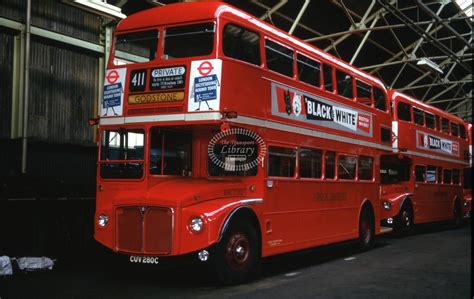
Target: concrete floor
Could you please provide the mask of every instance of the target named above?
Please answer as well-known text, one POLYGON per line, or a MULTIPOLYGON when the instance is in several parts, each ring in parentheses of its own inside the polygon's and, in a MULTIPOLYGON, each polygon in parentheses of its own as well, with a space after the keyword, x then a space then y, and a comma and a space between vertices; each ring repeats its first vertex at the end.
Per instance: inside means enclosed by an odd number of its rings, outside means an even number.
POLYGON ((53 271, 38 273, 19 273, 9 278, 0 278, 0 298, 176 298, 365 298, 469 298, 471 290, 471 224, 467 223, 461 229, 452 229, 446 224, 426 225, 417 228, 413 235, 403 238, 397 238, 390 234, 378 238, 375 249, 365 252, 359 252, 354 244, 341 244, 295 253, 272 257, 264 260, 262 277, 256 281, 238 286, 218 287, 201 265, 152 267, 130 266, 123 257, 110 259, 105 256, 89 258, 77 257, 77 261, 59 262, 53 271))

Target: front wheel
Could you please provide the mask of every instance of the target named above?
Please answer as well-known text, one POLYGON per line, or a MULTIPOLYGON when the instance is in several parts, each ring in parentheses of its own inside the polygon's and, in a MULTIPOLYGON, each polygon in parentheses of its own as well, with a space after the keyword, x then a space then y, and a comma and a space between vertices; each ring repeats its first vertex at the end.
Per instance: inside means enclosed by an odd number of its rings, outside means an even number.
POLYGON ((364 250, 366 250, 372 247, 374 243, 375 231, 374 221, 373 218, 372 213, 370 213, 369 209, 365 208, 362 212, 360 216, 359 223, 359 241, 360 247, 364 250))
POLYGON ((225 284, 238 284, 253 278, 259 273, 260 267, 260 248, 256 231, 254 227, 247 222, 240 223, 234 222, 229 228, 222 239, 215 248, 215 270, 219 281, 225 284))
POLYGON ((410 205, 405 203, 402 207, 399 214, 398 219, 398 220, 395 231, 400 235, 407 235, 411 232, 413 225, 413 214, 410 205))

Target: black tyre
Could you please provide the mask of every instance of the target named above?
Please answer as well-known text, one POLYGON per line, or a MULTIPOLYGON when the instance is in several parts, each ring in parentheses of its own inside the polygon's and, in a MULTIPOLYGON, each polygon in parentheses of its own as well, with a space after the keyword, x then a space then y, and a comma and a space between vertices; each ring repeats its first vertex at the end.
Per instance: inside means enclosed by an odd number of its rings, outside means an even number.
POLYGON ((374 218, 369 208, 364 208, 361 213, 359 220, 359 241, 360 247, 364 250, 370 249, 374 244, 375 231, 374 218))
POLYGON ((397 218, 397 222, 395 228, 395 232, 400 235, 407 235, 412 231, 413 225, 413 214, 412 209, 409 203, 404 203, 397 218))
POLYGON ((214 265, 217 277, 220 282, 224 284, 238 284, 254 278, 260 273, 260 257, 261 259, 259 240, 255 229, 246 219, 241 222, 235 222, 228 228, 221 241, 215 248, 214 253, 214 265))
POLYGON ((456 201, 453 210, 453 224, 455 228, 459 228, 461 226, 462 222, 462 210, 459 201, 456 201))

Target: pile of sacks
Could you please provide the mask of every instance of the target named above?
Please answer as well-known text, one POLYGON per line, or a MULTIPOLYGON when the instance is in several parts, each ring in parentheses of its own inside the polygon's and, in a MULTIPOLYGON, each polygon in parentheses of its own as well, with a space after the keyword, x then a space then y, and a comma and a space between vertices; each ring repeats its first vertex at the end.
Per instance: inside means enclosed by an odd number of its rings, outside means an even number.
POLYGON ((30 257, 14 258, 10 258, 7 256, 0 256, 0 276, 5 275, 13 275, 13 268, 12 263, 16 262, 19 270, 28 272, 46 270, 52 270, 54 265, 54 261, 47 257, 30 257))

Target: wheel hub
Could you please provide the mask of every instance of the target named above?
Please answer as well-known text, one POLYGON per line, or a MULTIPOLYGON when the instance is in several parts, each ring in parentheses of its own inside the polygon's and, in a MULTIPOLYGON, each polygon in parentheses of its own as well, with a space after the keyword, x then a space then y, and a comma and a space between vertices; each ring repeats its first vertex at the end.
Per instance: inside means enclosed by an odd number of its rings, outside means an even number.
POLYGON ((226 259, 229 266, 234 270, 238 270, 244 267, 248 260, 250 248, 249 243, 247 236, 242 233, 236 233, 230 237, 228 242, 226 246, 226 259))

